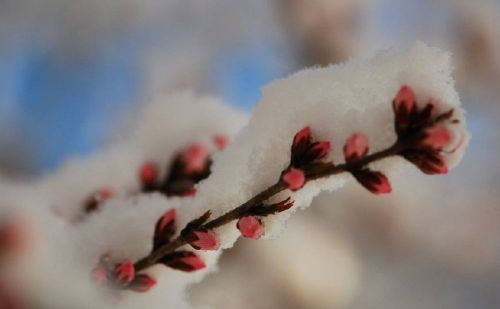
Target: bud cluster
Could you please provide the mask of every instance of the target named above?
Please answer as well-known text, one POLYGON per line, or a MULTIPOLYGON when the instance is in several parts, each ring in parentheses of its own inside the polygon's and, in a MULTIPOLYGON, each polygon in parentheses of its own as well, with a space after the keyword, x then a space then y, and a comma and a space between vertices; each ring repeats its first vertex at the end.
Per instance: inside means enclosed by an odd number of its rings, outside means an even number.
MULTIPOLYGON (((141 187, 140 193, 158 192, 163 194, 168 197, 177 196, 183 197, 196 195, 196 190, 195 185, 202 180, 207 178, 210 174, 210 167, 212 162, 210 152, 208 147, 201 143, 197 142, 189 145, 175 155, 164 176, 162 176, 160 167, 157 163, 150 161, 143 163, 139 169, 138 176, 141 187)), ((112 198, 117 194, 112 187, 103 187, 90 196, 84 203, 83 210, 83 214, 88 214, 99 210, 103 203, 112 198)), ((212 139, 214 146, 219 150, 223 150, 229 142, 229 138, 225 135, 221 134, 215 134, 212 139)), ((77 217, 77 223, 85 216, 77 217)))

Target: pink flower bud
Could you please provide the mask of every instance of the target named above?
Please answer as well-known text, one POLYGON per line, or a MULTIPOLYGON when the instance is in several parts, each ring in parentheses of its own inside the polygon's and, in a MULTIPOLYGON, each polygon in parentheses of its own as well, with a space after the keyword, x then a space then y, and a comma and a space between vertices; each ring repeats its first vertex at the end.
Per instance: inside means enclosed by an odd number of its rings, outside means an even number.
POLYGON ((93 269, 91 274, 92 276, 92 278, 97 284, 102 285, 103 285, 108 282, 109 273, 107 268, 103 266, 97 266, 97 267, 93 269))
POLYGON ((237 227, 243 236, 247 238, 255 239, 259 239, 264 233, 264 226, 261 220, 258 218, 254 216, 244 216, 238 220, 237 227))
POLYGON ((169 242, 176 231, 176 219, 177 217, 175 209, 170 209, 169 211, 165 212, 165 214, 158 220, 156 224, 155 229, 153 240, 153 251, 164 245, 169 242))
POLYGON ((185 165, 185 172, 189 174, 203 171, 205 167, 206 163, 208 159, 208 153, 206 149, 201 143, 195 143, 189 146, 188 146, 186 150, 182 153, 182 157, 185 165))
POLYGON ((424 131, 424 138, 418 143, 423 147, 437 150, 441 150, 449 144, 451 140, 451 136, 450 132, 446 127, 442 126, 434 126, 429 128, 424 131))
POLYGON ((353 172, 353 176, 355 177, 358 182, 371 192, 375 194, 383 194, 390 193, 392 190, 391 186, 386 176, 380 172, 377 172, 365 169, 353 172))
POLYGON ((137 292, 146 292, 150 290, 155 284, 156 286, 156 280, 145 274, 140 274, 135 277, 128 287, 130 289, 137 292))
POLYGON ((158 224, 158 230, 160 231, 164 230, 167 226, 175 224, 177 216, 176 209, 170 209, 169 211, 165 212, 165 213, 161 218, 158 224))
POLYGON ((360 133, 355 133, 347 140, 345 145, 343 149, 345 158, 347 162, 351 162, 360 160, 364 158, 368 152, 368 139, 364 134, 360 133))
POLYGON ((287 185, 288 188, 294 191, 299 189, 303 187, 305 183, 305 177, 304 173, 301 169, 293 168, 293 167, 284 172, 284 173, 281 178, 283 182, 287 185))
POLYGON ((400 89, 393 101, 393 108, 395 116, 395 124, 396 130, 398 134, 402 132, 409 126, 411 119, 410 115, 412 115, 416 110, 416 103, 414 94, 411 88, 405 85, 400 88, 400 89))
POLYGON ((331 146, 330 141, 320 141, 314 142, 311 135, 311 131, 310 127, 306 127, 301 130, 295 135, 291 150, 291 155, 290 166, 297 168, 302 168, 314 162, 327 156, 330 150, 331 146))
POLYGON ((155 164, 151 162, 147 162, 142 165, 140 171, 140 179, 143 184, 148 185, 152 185, 157 181, 158 175, 158 168, 155 164))
POLYGON ((399 113, 400 111, 404 111, 408 113, 414 108, 416 103, 415 98, 413 91, 409 86, 405 85, 403 85, 398 92, 396 96, 393 101, 393 108, 396 113, 399 113))
POLYGON ((206 267, 206 265, 202 258, 198 256, 194 253, 189 251, 178 251, 170 254, 161 259, 160 262, 171 268, 183 271, 190 272, 198 270, 206 267))
POLYGON ((229 143, 229 139, 226 135, 220 134, 218 134, 213 137, 213 141, 216 146, 219 150, 223 150, 227 145, 229 143))
POLYGON ((134 279, 135 275, 135 269, 133 264, 130 260, 126 259, 121 262, 122 263, 117 264, 114 270, 114 277, 116 282, 121 285, 126 285, 128 284, 134 279))
POLYGON ((302 145, 306 145, 310 143, 311 141, 311 130, 309 126, 305 127, 295 134, 293 142, 293 147, 297 147, 302 145))
POLYGON ((217 250, 220 244, 217 236, 215 232, 211 230, 195 230, 187 237, 188 242, 196 249, 207 250, 217 250))

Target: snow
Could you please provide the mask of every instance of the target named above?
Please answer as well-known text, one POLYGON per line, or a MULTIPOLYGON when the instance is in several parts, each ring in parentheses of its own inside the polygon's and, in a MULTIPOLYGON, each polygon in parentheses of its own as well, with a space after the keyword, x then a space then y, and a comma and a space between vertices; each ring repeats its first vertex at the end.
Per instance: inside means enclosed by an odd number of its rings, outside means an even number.
MULTIPOLYGON (((343 144, 353 133, 360 132, 367 136, 371 153, 389 146, 397 139, 393 127, 392 99, 403 84, 410 85, 421 103, 433 98, 442 109, 453 107, 461 123, 454 127, 453 136, 461 137, 461 147, 447 158, 450 168, 458 164, 468 140, 460 101, 451 77, 452 67, 449 54, 419 42, 407 49, 381 52, 370 58, 355 60, 336 66, 307 69, 264 87, 262 99, 245 127, 246 117, 211 98, 198 98, 189 92, 164 98, 147 107, 129 136, 116 141, 114 145, 89 158, 81 158, 70 161, 53 174, 6 192, 0 197, 12 204, 27 204, 25 215, 33 218, 36 237, 41 240, 33 249, 35 258, 19 267, 30 296, 37 305, 61 308, 107 308, 110 304, 102 297, 104 293, 90 281, 89 274, 102 253, 109 252, 117 262, 125 258, 134 261, 146 255, 151 249, 155 222, 167 209, 176 208, 180 227, 211 208, 214 217, 229 211, 278 181, 282 170, 287 167, 290 157, 290 148, 294 134, 305 126, 310 126, 314 139, 331 141, 333 147, 328 158, 337 163, 343 162, 343 144), (137 195, 139 166, 146 161, 157 161, 164 167, 181 148, 193 142, 202 142, 216 150, 212 140, 216 134, 227 134, 231 141, 225 149, 214 154, 211 176, 198 184, 196 197, 167 199, 159 194, 137 195), (80 214, 83 201, 93 192, 105 186, 112 186, 119 194, 104 204, 102 209, 76 225, 70 221, 80 214)), ((115 306, 119 308, 184 308, 189 306, 185 294, 186 287, 200 280, 215 269, 220 251, 200 252, 208 266, 206 270, 186 274, 159 265, 145 271, 159 283, 148 292, 143 294, 127 292, 115 306)), ((295 192, 287 190, 272 200, 280 200, 290 195, 296 201, 292 211, 264 218, 265 238, 277 236, 294 209, 305 209, 322 190, 337 190, 352 178, 348 175, 338 175, 329 178, 308 182, 305 187, 295 192)), ((240 236, 235 222, 216 230, 223 249, 230 248, 240 236)), ((411 165, 398 158, 390 158, 374 165, 389 176, 402 167, 411 165)))

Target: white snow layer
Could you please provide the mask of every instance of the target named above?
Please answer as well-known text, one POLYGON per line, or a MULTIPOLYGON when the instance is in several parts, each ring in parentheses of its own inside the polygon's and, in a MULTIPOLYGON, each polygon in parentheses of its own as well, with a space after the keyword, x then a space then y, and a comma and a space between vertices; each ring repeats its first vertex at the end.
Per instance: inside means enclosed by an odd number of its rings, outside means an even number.
MULTIPOLYGON (((179 149, 193 141, 204 141, 208 145, 213 134, 224 133, 233 136, 245 122, 245 117, 212 99, 199 99, 188 93, 167 98, 172 104, 153 104, 138 121, 139 125, 130 138, 89 159, 80 159, 69 162, 54 174, 32 184, 25 191, 24 203, 32 196, 30 208, 36 209, 37 232, 42 244, 37 246, 36 260, 23 266, 24 280, 31 298, 42 308, 183 308, 189 306, 185 299, 186 286, 201 279, 208 272, 214 270, 220 251, 201 253, 208 265, 207 269, 196 273, 185 273, 157 266, 147 271, 157 279, 158 285, 145 294, 126 293, 121 301, 116 303, 107 302, 89 279, 89 273, 101 254, 109 251, 117 261, 123 258, 137 259, 147 254, 151 248, 152 235, 155 222, 162 213, 173 207, 178 208, 179 227, 211 208, 214 217, 229 211, 276 182, 281 172, 289 164, 291 143, 295 133, 305 126, 311 126, 315 139, 330 140, 333 146, 329 158, 336 162, 343 162, 342 147, 344 142, 353 132, 362 132, 369 137, 371 151, 380 150, 392 144, 396 138, 393 125, 392 99, 403 84, 412 86, 420 103, 432 98, 441 106, 454 107, 462 125, 454 135, 468 139, 459 98, 451 77, 452 67, 449 54, 419 43, 405 50, 384 52, 368 59, 354 60, 341 65, 304 70, 284 79, 273 82, 263 89, 263 96, 246 126, 235 137, 225 150, 214 155, 211 176, 199 184, 195 198, 166 198, 158 194, 129 197, 123 194, 107 202, 102 209, 78 225, 70 224, 50 212, 55 209, 64 217, 71 218, 76 215, 88 194, 103 186, 111 186, 124 193, 138 188, 137 171, 140 164, 146 160, 168 162, 179 149)), ((276 200, 291 195, 295 201, 294 209, 265 219, 266 237, 271 237, 281 230, 287 217, 296 209, 307 207, 320 191, 337 189, 350 179, 350 175, 341 175, 307 183, 304 188, 296 192, 283 192, 276 200)), ((223 248, 230 248, 239 236, 235 223, 217 229, 223 248)), ((401 159, 393 158, 374 164, 389 176, 399 166, 409 165, 401 159)), ((463 153, 462 148, 447 159, 451 168, 457 164, 463 153)))

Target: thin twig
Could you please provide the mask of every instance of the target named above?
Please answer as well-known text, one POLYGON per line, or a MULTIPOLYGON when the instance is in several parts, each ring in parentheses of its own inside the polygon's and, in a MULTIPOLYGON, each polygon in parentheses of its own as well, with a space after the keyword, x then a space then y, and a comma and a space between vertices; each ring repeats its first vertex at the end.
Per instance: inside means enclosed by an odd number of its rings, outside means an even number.
MULTIPOLYGON (((248 210, 253 207, 264 202, 279 193, 287 189, 286 185, 281 181, 277 182, 239 206, 224 214, 204 224, 202 228, 211 229, 217 228, 240 218, 247 214, 248 210)), ((332 164, 313 172, 307 174, 307 181, 324 178, 367 166, 368 164, 393 156, 398 155, 404 148, 397 142, 390 147, 381 151, 369 155, 355 163, 345 163, 337 165, 332 164)), ((152 266, 158 262, 162 258, 168 254, 173 252, 187 243, 180 234, 179 236, 170 242, 159 248, 147 256, 141 259, 134 264, 136 271, 140 271, 152 266)))

